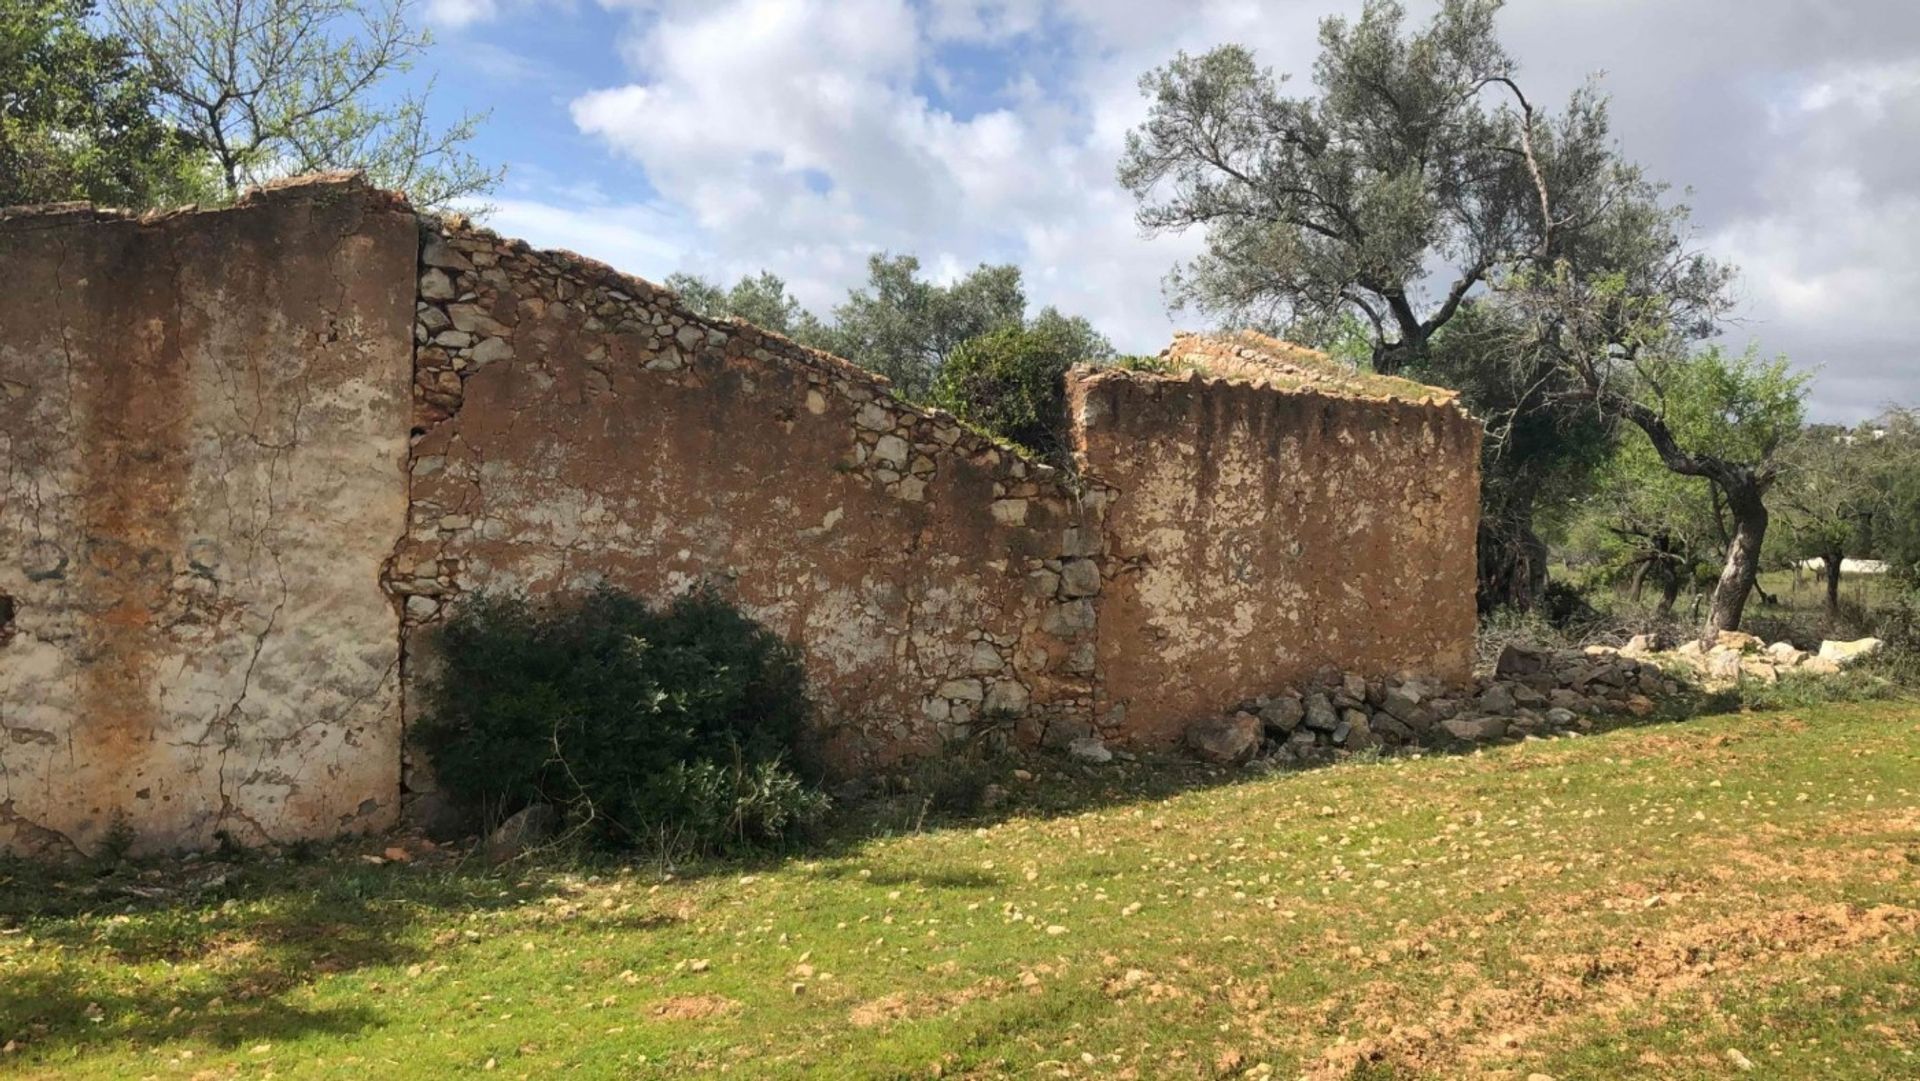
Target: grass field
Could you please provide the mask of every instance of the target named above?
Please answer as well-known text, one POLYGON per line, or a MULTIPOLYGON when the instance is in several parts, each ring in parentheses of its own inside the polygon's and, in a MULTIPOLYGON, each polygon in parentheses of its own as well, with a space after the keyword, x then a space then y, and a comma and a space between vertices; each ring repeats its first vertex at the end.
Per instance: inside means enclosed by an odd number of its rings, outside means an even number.
POLYGON ((839 844, 821 856, 662 878, 648 868, 522 870, 502 876, 462 865, 370 865, 346 851, 303 864, 261 861, 104 880, 0 872, 0 1074, 30 1077, 705 1077, 917 1077, 1706 1078, 1913 1078, 1920 1066, 1920 705, 1885 702, 1704 719, 1446 757, 1391 761, 1154 790, 1147 771, 1025 786, 1026 807, 997 822, 839 844))

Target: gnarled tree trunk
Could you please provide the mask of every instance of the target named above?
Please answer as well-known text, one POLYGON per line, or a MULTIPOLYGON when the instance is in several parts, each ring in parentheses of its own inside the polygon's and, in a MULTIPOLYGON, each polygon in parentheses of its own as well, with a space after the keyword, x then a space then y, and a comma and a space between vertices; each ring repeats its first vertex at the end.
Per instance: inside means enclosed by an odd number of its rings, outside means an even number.
POLYGON ((1663 618, 1671 616, 1686 577, 1690 576, 1687 572, 1687 568, 1677 564, 1670 564, 1666 570, 1666 576, 1661 599, 1656 610, 1658 615, 1663 618))
POLYGON ((1754 589, 1769 516, 1763 498, 1777 476, 1774 463, 1764 460, 1756 464, 1734 462, 1710 454, 1690 453, 1682 449, 1662 416, 1643 403, 1603 391, 1590 369, 1582 372, 1595 396, 1616 414, 1635 424, 1645 433, 1668 469, 1678 474, 1706 478, 1722 492, 1734 523, 1723 569, 1713 593, 1703 631, 1706 636, 1738 629, 1747 599, 1754 589))
POLYGON ((1478 531, 1478 608, 1482 615, 1504 607, 1523 611, 1531 610, 1547 585, 1548 546, 1533 531, 1530 517, 1504 516, 1483 518, 1478 531))
POLYGON ((1831 551, 1823 554, 1825 586, 1825 598, 1826 615, 1829 623, 1837 623, 1840 613, 1840 589, 1843 561, 1843 553, 1831 551))
POLYGON ((1733 529, 1723 569, 1714 591, 1705 628, 1708 633, 1738 629, 1746 602, 1754 587, 1769 517, 1764 501, 1765 484, 1746 469, 1723 470, 1725 475, 1713 478, 1725 492, 1733 519, 1733 529))

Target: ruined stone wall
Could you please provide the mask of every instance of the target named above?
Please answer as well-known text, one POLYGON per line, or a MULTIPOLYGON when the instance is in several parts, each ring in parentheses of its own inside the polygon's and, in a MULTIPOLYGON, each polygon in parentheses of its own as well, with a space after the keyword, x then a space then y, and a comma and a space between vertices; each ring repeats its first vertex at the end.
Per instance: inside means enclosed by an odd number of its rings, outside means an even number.
POLYGON ((1081 473, 1070 477, 892 395, 886 380, 748 325, 700 319, 667 291, 567 253, 539 252, 455 220, 418 219, 399 198, 337 176, 261 191, 231 210, 128 217, 73 207, 0 214, 0 716, 0 850, 86 852, 122 814, 148 849, 293 840, 391 824, 407 793, 430 794, 431 776, 403 768, 404 731, 433 672, 432 629, 477 589, 555 596, 608 584, 660 601, 706 582, 801 649, 818 709, 818 750, 837 773, 858 774, 1003 725, 1022 743, 1061 746, 1082 735, 1160 744, 1233 703, 1299 683, 1319 669, 1464 677, 1471 644, 1478 427, 1449 403, 1372 397, 1379 381, 1270 344, 1181 338, 1177 368, 1212 364, 1213 378, 1079 372, 1070 382, 1081 473))
POLYGON ((209 846, 220 831, 249 844, 386 826, 398 812, 398 634, 378 573, 403 525, 416 218, 392 196, 338 181, 258 192, 236 209, 135 219, 77 207, 0 215, 0 626, 0 851, 57 854, 89 850, 122 815, 147 849, 209 846))
POLYGON ((1167 377, 1107 369, 1074 373, 1068 387, 1080 461, 1117 490, 1107 512, 1106 583, 1098 615, 1098 721, 1103 731, 1147 744, 1172 742, 1188 724, 1236 701, 1303 684, 1324 666, 1374 676, 1412 670, 1452 681, 1471 672, 1480 425, 1447 402, 1341 396, 1218 378, 1199 372, 1167 377))
POLYGON ((1089 727, 1101 498, 935 414, 893 398, 883 379, 744 324, 701 320, 660 288, 567 253, 539 252, 452 220, 428 235, 422 254, 410 523, 388 579, 405 601, 411 688, 431 667, 428 628, 457 597, 477 589, 523 591, 535 597, 609 584, 660 600, 708 581, 802 650, 816 700, 825 759, 842 773, 934 748, 996 714, 1023 717, 1029 740, 1089 727))

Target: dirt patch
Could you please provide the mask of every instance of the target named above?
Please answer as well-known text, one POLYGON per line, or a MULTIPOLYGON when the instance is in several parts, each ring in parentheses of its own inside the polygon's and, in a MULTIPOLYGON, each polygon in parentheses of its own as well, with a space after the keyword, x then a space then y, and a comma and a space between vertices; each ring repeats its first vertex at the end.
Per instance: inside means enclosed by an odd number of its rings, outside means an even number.
POLYGON ((963 989, 933 994, 898 992, 862 1002, 850 1011, 849 1020, 855 1027, 864 1028, 938 1014, 983 997, 992 997, 1001 993, 1006 985, 1000 980, 986 980, 963 989))
MULTIPOLYGON (((1485 984, 1445 996, 1417 1020, 1393 1024, 1387 1031, 1321 1049, 1304 1067, 1302 1076, 1317 1081, 1342 1081, 1367 1068, 1387 1067, 1421 1075, 1449 1076, 1465 1073, 1490 1060, 1510 1057, 1542 1037, 1587 1017, 1613 1015, 1635 1004, 1662 1002, 1744 972, 1767 982, 1788 977, 1783 962, 1806 962, 1895 937, 1920 933, 1920 910, 1893 905, 1865 906, 1837 903, 1783 911, 1755 913, 1669 928, 1602 949, 1533 958, 1533 977, 1500 987, 1485 984)), ((1367 996, 1371 1016, 1406 1017, 1418 1009, 1389 983, 1375 983, 1367 996)))
POLYGON ((737 1001, 715 994, 701 994, 674 997, 655 1004, 650 1011, 654 1017, 669 1020, 703 1020, 730 1013, 741 1005, 737 1001))
POLYGON ((1920 807, 1894 810, 1878 811, 1866 814, 1839 816, 1819 824, 1814 831, 1822 836, 1837 837, 1882 837, 1910 839, 1920 838, 1920 807))
POLYGON ((1789 911, 1765 913, 1676 928, 1581 957, 1558 959, 1560 973, 1577 975, 1582 983, 1632 997, 1660 998, 1687 989, 1716 973, 1771 962, 1789 954, 1795 960, 1815 960, 1841 950, 1900 934, 1913 934, 1920 926, 1920 910, 1891 905, 1862 906, 1839 903, 1789 911))

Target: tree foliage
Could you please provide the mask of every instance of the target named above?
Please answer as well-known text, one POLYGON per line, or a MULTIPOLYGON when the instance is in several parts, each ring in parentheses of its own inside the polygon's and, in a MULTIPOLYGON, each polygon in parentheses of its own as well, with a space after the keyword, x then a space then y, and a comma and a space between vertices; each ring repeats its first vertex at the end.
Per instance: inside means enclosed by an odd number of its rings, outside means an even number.
POLYGON ((1784 528, 1783 554, 1794 560, 1819 559, 1825 572, 1829 616, 1837 616, 1842 563, 1847 558, 1884 559, 1895 576, 1911 583, 1920 573, 1920 418, 1912 409, 1894 409, 1857 426, 1811 425, 1784 451, 1779 501, 1784 528))
POLYGON ((347 168, 364 170, 375 184, 405 191, 418 206, 434 208, 489 192, 502 174, 481 164, 464 148, 482 118, 466 114, 443 130, 428 123, 425 92, 393 95, 386 84, 408 72, 432 39, 408 23, 411 0, 107 0, 115 30, 139 53, 158 98, 161 117, 213 161, 229 198, 250 184, 298 173, 347 168))
POLYGON ((1610 155, 1587 124, 1593 97, 1578 95, 1563 122, 1534 129, 1533 110, 1511 81, 1514 66, 1492 33, 1497 0, 1447 0, 1427 27, 1408 33, 1403 8, 1390 0, 1368 0, 1359 21, 1324 20, 1312 95, 1285 96, 1286 76, 1277 78, 1240 45, 1224 45, 1198 57, 1183 54, 1140 80, 1150 104, 1148 121, 1129 134, 1118 177, 1140 199, 1139 222, 1150 231, 1206 230, 1207 251, 1171 279, 1174 297, 1230 322, 1261 325, 1303 340, 1318 341, 1345 316, 1359 315, 1370 332, 1374 367, 1391 375, 1419 357, 1472 291, 1517 260, 1553 246, 1539 214, 1537 181, 1524 146, 1562 188, 1590 185, 1610 155), (1447 264, 1444 289, 1435 303, 1422 303, 1421 287, 1435 261, 1447 264))
MULTIPOLYGON (((1489 360, 1501 355, 1514 331, 1503 308, 1472 299, 1434 336, 1428 355, 1409 364, 1407 375, 1459 390, 1464 404, 1487 423, 1488 433, 1482 442, 1480 522, 1478 532, 1478 607, 1483 613, 1504 607, 1531 609, 1547 588, 1549 553, 1543 532, 1565 529, 1567 517, 1595 487, 1595 472, 1608 462, 1617 443, 1609 425, 1590 411, 1562 403, 1558 396, 1571 385, 1552 369, 1541 370, 1533 380, 1516 379, 1506 366, 1489 360)), ((1350 353, 1364 347, 1364 338, 1347 335, 1350 353)))
MULTIPOLYGON (((672 274, 666 281, 690 308, 709 317, 737 317, 844 358, 891 379, 897 391, 910 399, 959 403, 970 391, 960 390, 961 382, 986 394, 985 384, 968 379, 950 383, 944 392, 937 390, 946 365, 964 344, 1006 332, 999 344, 982 350, 1001 350, 1016 342, 1021 356, 1046 357, 1062 371, 1073 362, 1110 360, 1114 348, 1084 317, 1068 316, 1049 305, 1027 321, 1025 295, 1018 266, 983 264, 948 286, 923 279, 917 257, 882 255, 870 257, 868 279, 833 310, 831 323, 820 320, 800 304, 780 277, 768 271, 743 277, 730 289, 691 274, 672 274)), ((975 402, 967 408, 983 409, 977 422, 1021 443, 998 426, 998 408, 975 402)), ((975 368, 986 352, 975 353, 975 368)))
POLYGON ((1813 425, 1804 430, 1785 451, 1778 499, 1784 531, 1782 547, 1790 560, 1819 559, 1826 585, 1826 613, 1830 621, 1840 617, 1840 586, 1845 559, 1869 556, 1874 518, 1887 504, 1889 478, 1878 469, 1881 440, 1865 425, 1858 433, 1835 425, 1813 425))
POLYGON ((122 39, 96 32, 91 23, 93 0, 13 0, 0 6, 0 205, 83 200, 105 205, 137 208, 194 201, 211 193, 203 157, 153 113, 153 90, 122 39))
POLYGON ((1881 450, 1874 458, 1874 473, 1881 498, 1870 525, 1873 553, 1888 562, 1895 577, 1910 587, 1920 587, 1920 407, 1894 408, 1865 427, 1881 450))
POLYGON ((1082 320, 1066 318, 1048 307, 1028 326, 1009 325, 965 341, 951 353, 936 375, 929 402, 1047 459, 1064 462, 1070 455, 1064 382, 1066 371, 1075 364, 1110 359, 1113 349, 1082 320))
MULTIPOLYGON (((1757 572, 1777 444, 1723 444, 1715 441, 1779 413, 1797 414, 1801 385, 1774 371, 1697 353, 1729 307, 1731 270, 1692 248, 1686 209, 1617 152, 1605 98, 1587 85, 1553 113, 1529 101, 1493 27, 1500 0, 1444 0, 1428 25, 1410 31, 1398 2, 1368 0, 1358 21, 1325 20, 1312 95, 1292 97, 1238 45, 1178 58, 1141 81, 1150 103, 1148 122, 1130 134, 1119 177, 1141 199, 1140 222, 1150 230, 1206 229, 1207 251, 1175 278, 1175 295, 1230 320, 1269 322, 1297 336, 1323 339, 1359 320, 1370 330, 1372 363, 1384 372, 1428 364, 1442 328, 1481 305, 1501 334, 1480 336, 1480 363, 1502 369, 1513 385, 1505 394, 1481 393, 1476 404, 1508 403, 1491 434, 1504 443, 1509 425, 1578 407, 1639 429, 1669 471, 1709 480, 1722 497, 1730 529, 1725 566, 1708 618, 1709 630, 1736 627, 1757 572), (1736 411, 1720 429, 1704 429, 1679 409, 1697 397, 1736 411), (1436 298, 1422 302, 1420 287, 1433 276, 1442 284, 1436 298)), ((1482 551, 1483 576, 1524 577, 1515 560, 1482 551)), ((1523 484, 1502 492, 1525 525, 1527 490, 1523 484)), ((1525 552, 1524 529, 1507 532, 1506 547, 1525 552)))
POLYGON ((850 291, 846 301, 834 309, 832 325, 824 340, 828 349, 892 380, 903 396, 920 400, 928 394, 943 362, 962 342, 1000 328, 1019 325, 1025 318, 1026 300, 1018 266, 982 264, 951 285, 939 285, 921 277, 919 260, 911 255, 877 255, 870 257, 868 284, 850 291))
POLYGON ((712 318, 738 318, 762 328, 774 331, 807 345, 821 346, 827 329, 790 294, 784 279, 763 269, 759 274, 744 276, 730 288, 724 288, 693 274, 677 273, 668 276, 665 283, 679 294, 683 302, 697 312, 712 318))

